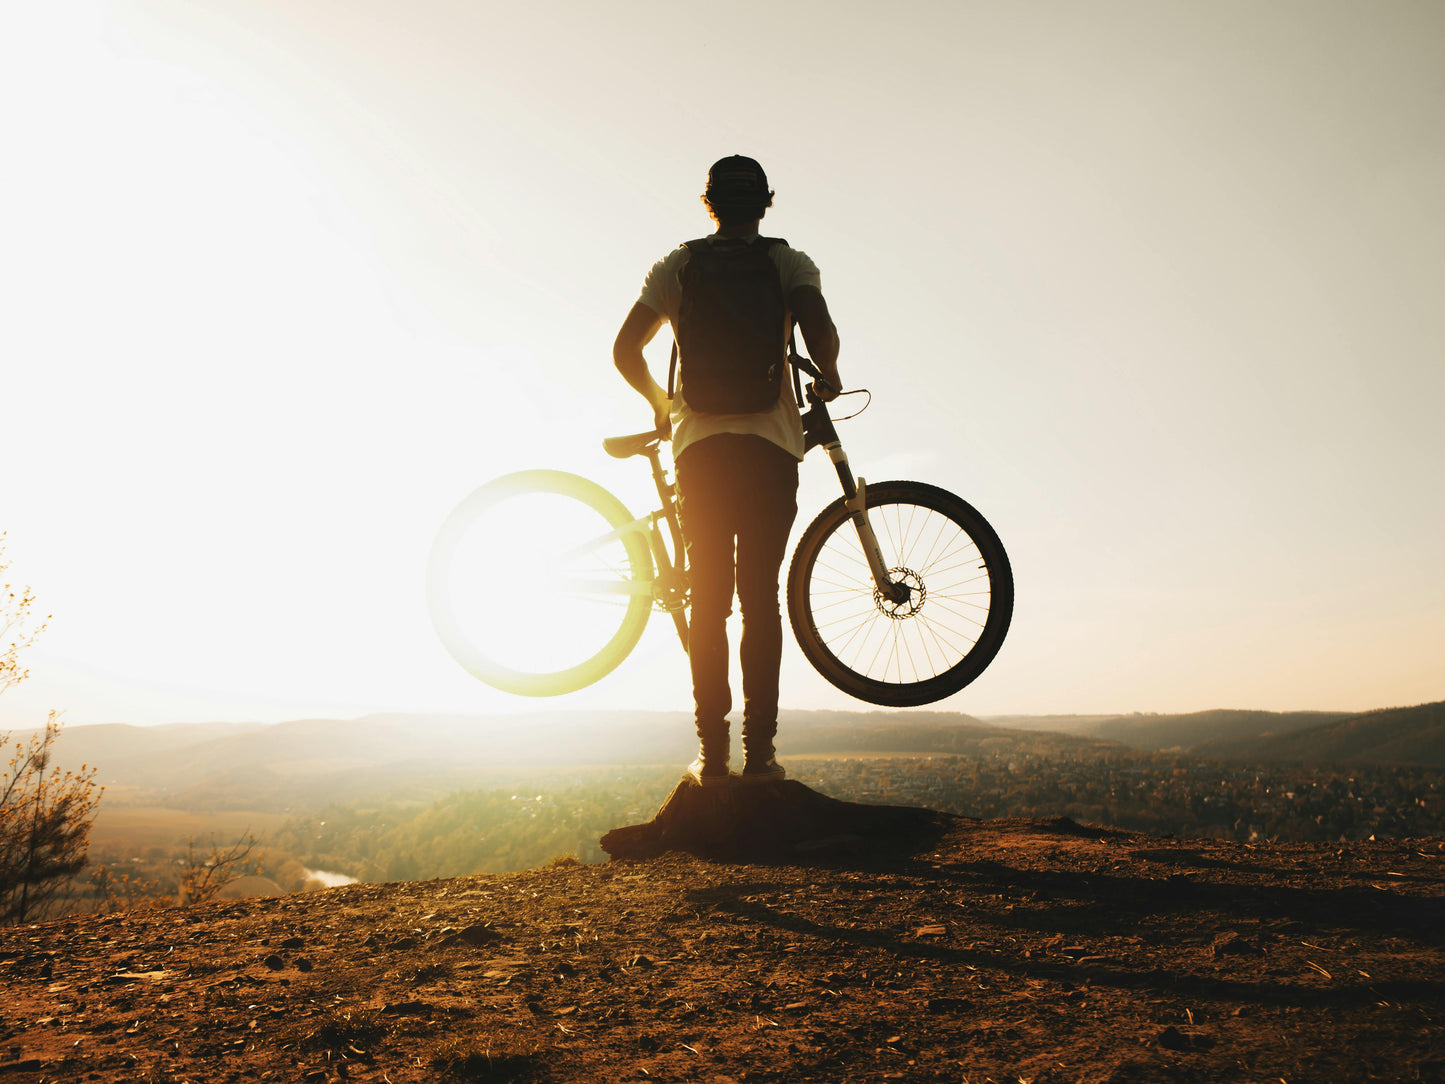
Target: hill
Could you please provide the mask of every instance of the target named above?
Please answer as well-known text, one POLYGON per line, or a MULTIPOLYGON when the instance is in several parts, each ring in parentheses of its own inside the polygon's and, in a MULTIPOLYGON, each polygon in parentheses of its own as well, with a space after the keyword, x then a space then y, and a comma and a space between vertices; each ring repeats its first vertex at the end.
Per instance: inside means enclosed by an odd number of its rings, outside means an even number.
POLYGON ((1415 706, 1380 710, 1348 716, 1298 732, 1209 742, 1197 748, 1199 753, 1259 761, 1290 761, 1320 763, 1394 764, 1434 767, 1445 767, 1445 701, 1415 706))
POLYGON ((1322 725, 1343 717, 1345 713, 1315 712, 1274 712, 1239 710, 1210 710, 1201 712, 1159 717, 1139 716, 1119 717, 1106 721, 1091 729, 1090 736, 1147 750, 1196 750, 1206 742, 1294 733, 1322 725))
POLYGON ((1047 730, 1121 744, 1142 751, 1198 750, 1207 743, 1255 738, 1292 733, 1346 718, 1350 713, 1312 711, 1283 713, 1266 711, 1217 709, 1183 714, 1132 713, 1124 715, 1017 717, 989 718, 988 723, 1031 731, 1047 730))
MULTIPOLYGON (((557 766, 686 764, 696 752, 691 720, 685 712, 551 712, 496 715, 377 714, 349 720, 305 719, 273 724, 181 724, 153 727, 98 725, 68 727, 56 745, 55 762, 63 767, 96 766, 111 805, 139 802, 194 809, 306 809, 364 797, 417 799, 515 777, 517 769, 557 766)), ((1183 751, 1203 756, 1249 759, 1257 763, 1330 759, 1437 766, 1445 762, 1439 704, 1377 713, 1215 711, 1167 716, 1148 715, 1007 717, 985 719, 949 712, 782 711, 780 748, 785 756, 887 753, 947 754, 1002 759, 1029 757, 1088 760, 1128 751, 1183 751)))
POLYGON ((1236 759, 1258 764, 1283 763, 1392 764, 1425 767, 1445 767, 1445 701, 1409 707, 1384 709, 1363 713, 1315 711, 1281 713, 1249 710, 1216 710, 1174 715, 1157 714, 988 717, 983 722, 1015 732, 1039 733, 1052 732, 1153 752, 1185 752, 1201 756, 1236 759))
MULTIPOLYGON (((197 808, 294 805, 315 806, 360 795, 392 795, 425 781, 429 793, 515 773, 517 768, 548 766, 686 764, 697 752, 691 715, 680 712, 616 712, 540 712, 485 716, 377 714, 350 720, 305 719, 264 726, 253 724, 142 727, 107 725, 67 727, 56 744, 55 761, 63 766, 95 765, 114 802, 139 793, 151 800, 197 808)), ((1012 755, 1024 751, 1054 755, 1081 755, 1102 749, 1101 742, 1085 737, 1005 731, 958 713, 784 711, 779 723, 790 754, 896 752, 1012 755)))
POLYGON ((1277 846, 1172 841, 1054 821, 972 821, 953 818, 927 848, 911 854, 825 850, 761 864, 714 862, 675 852, 644 862, 554 866, 515 874, 343 888, 307 894, 70 919, 0 932, 0 980, 4 985, 0 1074, 17 1084, 81 1080, 532 1081, 697 1081, 983 1080, 1083 1084, 1167 1081, 1440 1081, 1445 1063, 1434 1024, 1445 1010, 1444 875, 1438 842, 1277 846))

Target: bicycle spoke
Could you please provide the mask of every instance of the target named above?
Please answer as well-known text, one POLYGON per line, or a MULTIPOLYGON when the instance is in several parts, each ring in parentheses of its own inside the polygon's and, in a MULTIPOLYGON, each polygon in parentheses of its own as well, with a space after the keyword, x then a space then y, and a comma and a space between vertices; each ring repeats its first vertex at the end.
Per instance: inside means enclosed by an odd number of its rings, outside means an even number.
POLYGON ((609 544, 618 542, 630 534, 636 534, 646 539, 649 520, 642 517, 625 525, 599 535, 558 555, 561 560, 574 561, 583 556, 605 551, 609 544))
POLYGON ((653 586, 650 581, 635 581, 615 577, 605 580, 562 579, 559 583, 566 593, 577 597, 619 595, 624 596, 645 595, 650 597, 653 592, 653 586))
MULTIPOLYGON (((983 628, 983 622, 979 621, 976 616, 966 614, 951 608, 945 603, 937 599, 931 599, 932 609, 940 610, 951 615, 959 621, 974 625, 983 628)), ((925 622, 930 619, 924 618, 925 622)))

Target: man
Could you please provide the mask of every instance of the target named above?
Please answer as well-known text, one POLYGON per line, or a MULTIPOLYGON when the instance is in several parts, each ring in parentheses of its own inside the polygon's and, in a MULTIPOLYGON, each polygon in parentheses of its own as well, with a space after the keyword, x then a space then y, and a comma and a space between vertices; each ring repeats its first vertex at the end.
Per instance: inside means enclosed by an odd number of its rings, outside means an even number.
POLYGON ((681 246, 653 266, 614 343, 614 362, 621 376, 651 404, 657 429, 672 436, 679 506, 691 575, 690 662, 700 754, 688 771, 704 788, 730 782, 728 716, 732 706, 726 626, 735 587, 742 614, 743 782, 772 782, 786 777, 775 755, 782 630, 778 593, 780 568, 795 513, 799 462, 804 455, 804 436, 785 362, 789 333, 796 319, 809 353, 834 390, 818 389, 824 399, 836 396, 839 342, 812 259, 778 240, 758 237, 759 223, 773 199, 762 167, 752 158, 732 156, 713 164, 702 199, 718 229, 711 236, 681 246), (763 352, 778 360, 779 392, 776 401, 748 399, 757 409, 717 409, 731 400, 714 388, 716 373, 726 373, 749 342, 761 339, 763 352), (642 351, 666 321, 672 325, 681 349, 680 378, 671 398, 652 376, 642 351), (708 285, 730 277, 742 292, 717 300, 725 286, 708 285), (744 267, 742 272, 711 272, 717 265, 744 267), (780 299, 770 311, 768 292, 780 299))

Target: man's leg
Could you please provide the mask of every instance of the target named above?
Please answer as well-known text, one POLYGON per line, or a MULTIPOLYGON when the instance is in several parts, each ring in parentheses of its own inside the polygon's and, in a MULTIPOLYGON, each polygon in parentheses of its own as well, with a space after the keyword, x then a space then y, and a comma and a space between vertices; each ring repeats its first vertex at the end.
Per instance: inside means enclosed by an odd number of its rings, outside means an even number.
POLYGON ((746 764, 755 774, 781 778, 782 772, 771 767, 777 723, 782 637, 782 627, 779 603, 779 576, 788 538, 797 510, 798 463, 788 452, 761 438, 752 438, 747 448, 748 499, 739 516, 737 546, 737 588, 743 623, 740 651, 744 699, 743 741, 746 764))
POLYGON ((734 530, 728 510, 731 502, 726 440, 713 436, 688 447, 676 464, 680 516, 683 528, 691 580, 691 605, 689 651, 697 731, 701 743, 703 767, 713 769, 705 774, 726 780, 729 743, 727 716, 732 704, 728 675, 729 658, 726 628, 734 591, 734 530))

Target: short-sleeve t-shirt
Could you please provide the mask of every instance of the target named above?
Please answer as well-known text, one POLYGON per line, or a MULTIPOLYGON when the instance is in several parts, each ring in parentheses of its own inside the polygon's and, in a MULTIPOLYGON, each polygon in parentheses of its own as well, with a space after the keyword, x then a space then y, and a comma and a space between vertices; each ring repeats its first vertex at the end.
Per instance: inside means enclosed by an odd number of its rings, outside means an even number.
MULTIPOLYGON (((804 434, 790 379, 784 379, 780 401, 769 411, 752 414, 707 414, 690 410, 685 399, 685 389, 679 384, 672 399, 673 455, 678 458, 692 443, 722 433, 736 433, 760 436, 776 444, 800 460, 804 457, 804 434)), ((639 301, 674 325, 678 315, 681 293, 679 273, 688 260, 689 252, 685 247, 679 247, 654 265, 646 277, 639 301)), ((819 269, 807 255, 784 244, 774 244, 768 252, 777 266, 785 300, 796 287, 810 285, 821 289, 819 269)), ((789 327, 793 315, 788 312, 789 327)))

